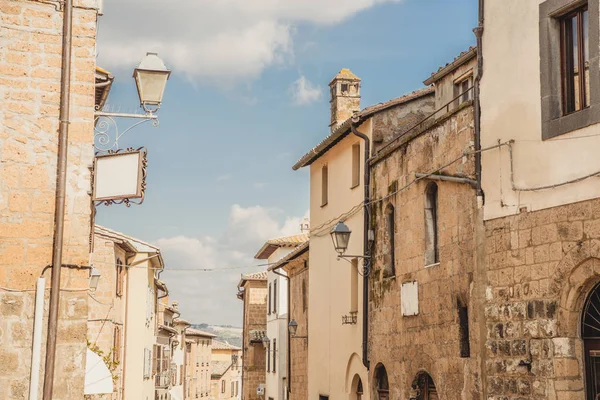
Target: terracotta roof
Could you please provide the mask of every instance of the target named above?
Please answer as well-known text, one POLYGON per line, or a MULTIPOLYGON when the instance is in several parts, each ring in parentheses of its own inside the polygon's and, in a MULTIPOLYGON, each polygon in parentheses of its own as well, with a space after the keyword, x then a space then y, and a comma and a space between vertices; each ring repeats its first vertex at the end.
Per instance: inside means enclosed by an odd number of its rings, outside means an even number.
POLYGON ((280 268, 297 257, 302 254, 309 249, 309 240, 298 247, 293 251, 278 261, 274 265, 269 266, 268 271, 272 271, 272 270, 280 268))
POLYGON ((164 330, 171 333, 176 334, 178 333, 176 329, 173 328, 166 325, 160 324, 158 326, 159 331, 160 330, 164 330))
POLYGON ((135 238, 105 227, 99 225, 95 225, 94 233, 114 239, 118 239, 129 242, 138 252, 147 253, 160 253, 160 248, 156 246, 135 238))
POLYGON ((359 124, 373 115, 392 107, 403 104, 434 93, 435 89, 432 87, 426 87, 389 101, 368 107, 362 110, 344 122, 333 132, 296 162, 297 163, 292 167, 293 171, 311 164, 349 134, 353 118, 357 119, 357 124, 359 124))
POLYGON ((426 80, 424 82, 425 85, 430 85, 444 77, 454 70, 463 65, 472 59, 477 56, 477 49, 474 45, 466 51, 459 54, 452 62, 440 67, 436 72, 432 73, 430 77, 426 80))
POLYGON ((300 234, 296 235, 271 239, 266 242, 257 253, 254 258, 257 259, 266 259, 271 256, 273 252, 277 249, 281 247, 295 247, 304 243, 309 240, 309 234, 300 234))
POLYGON ((223 376, 231 366, 231 361, 211 361, 211 377, 219 378, 223 376))
POLYGON ((181 325, 190 325, 192 324, 188 321, 182 318, 176 318, 173 322, 174 324, 181 325))
POLYGON ((258 272, 250 274, 242 274, 238 286, 238 288, 242 287, 246 281, 266 281, 267 279, 267 271, 260 271, 262 272, 258 272))
POLYGON ((214 334, 199 330, 191 328, 187 328, 185 332, 186 332, 186 336, 197 336, 208 337, 212 338, 217 336, 214 334))
POLYGON ((239 351, 242 349, 238 347, 230 344, 215 340, 213 340, 212 345, 212 349, 217 350, 230 350, 239 351))

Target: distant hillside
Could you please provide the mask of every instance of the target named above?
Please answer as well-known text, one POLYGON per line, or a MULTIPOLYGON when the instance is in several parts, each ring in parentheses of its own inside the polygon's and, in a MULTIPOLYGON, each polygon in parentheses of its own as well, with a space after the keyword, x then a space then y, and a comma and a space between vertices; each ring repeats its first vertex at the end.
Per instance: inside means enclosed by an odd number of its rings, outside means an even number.
POLYGON ((228 343, 235 346, 242 347, 242 328, 235 327, 231 326, 213 325, 202 323, 203 324, 192 325, 192 328, 202 330, 216 335, 216 339, 220 341, 228 343))

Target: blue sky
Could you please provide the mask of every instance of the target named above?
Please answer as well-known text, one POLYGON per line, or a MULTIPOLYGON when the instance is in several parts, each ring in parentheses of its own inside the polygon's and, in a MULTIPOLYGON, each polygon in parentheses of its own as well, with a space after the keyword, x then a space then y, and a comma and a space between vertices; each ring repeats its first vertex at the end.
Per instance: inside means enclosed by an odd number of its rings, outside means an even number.
POLYGON ((171 2, 169 11, 157 0, 145 0, 146 11, 140 16, 138 0, 122 2, 108 0, 99 24, 98 64, 112 72, 116 79, 109 100, 110 106, 125 111, 136 110, 137 97, 131 71, 147 50, 157 50, 172 71, 160 113, 160 128, 144 125, 130 132, 120 146, 147 146, 149 161, 146 198, 144 205, 99 207, 97 223, 162 246, 167 270, 162 276, 170 287, 172 299, 180 301, 183 317, 196 323, 241 324, 241 302, 234 297, 240 273, 258 269, 225 270, 209 273, 172 271, 168 268, 229 268, 251 264, 254 253, 269 237, 294 233, 308 209, 308 171, 291 171, 294 162, 328 134, 329 104, 327 84, 342 67, 349 68, 362 79, 362 107, 386 101, 421 87, 423 79, 475 43, 472 31, 476 24, 477 4, 476 0, 250 0, 183 0, 171 2), (300 78, 306 85, 297 85, 300 78))

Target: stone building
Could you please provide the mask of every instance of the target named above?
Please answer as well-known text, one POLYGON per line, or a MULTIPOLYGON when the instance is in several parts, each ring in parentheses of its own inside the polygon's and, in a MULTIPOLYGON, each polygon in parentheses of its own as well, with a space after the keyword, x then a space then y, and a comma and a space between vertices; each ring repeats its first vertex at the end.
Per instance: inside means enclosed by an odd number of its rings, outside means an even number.
POLYGON ((308 313, 308 398, 339 398, 356 397, 360 388, 362 399, 370 400, 369 359, 365 323, 363 261, 358 259, 340 260, 332 244, 329 231, 341 219, 351 229, 352 233, 346 254, 359 255, 364 254, 364 178, 365 142, 352 132, 352 114, 360 121, 354 129, 375 143, 385 140, 386 136, 376 136, 382 133, 393 135, 393 130, 384 131, 376 129, 371 116, 388 109, 397 121, 404 117, 404 125, 394 126, 396 130, 407 129, 412 121, 426 116, 433 108, 433 91, 428 88, 394 100, 360 110, 360 80, 348 70, 343 69, 330 83, 332 123, 330 134, 306 154, 294 165, 293 169, 310 166, 310 262, 308 310, 316 310, 308 313))
POLYGON ((243 301, 243 336, 242 341, 243 345, 242 392, 242 400, 256 400, 265 397, 258 394, 259 390, 264 393, 266 374, 266 347, 263 342, 266 336, 267 299, 268 295, 267 282, 267 271, 250 274, 243 274, 238 284, 238 298, 243 301))
MULTIPOLYGON (((0 114, 0 333, 0 399, 27 398, 31 373, 33 317, 36 281, 46 266, 52 263, 53 230, 55 217, 55 193, 57 178, 57 162, 61 68, 63 13, 56 9, 54 2, 16 0, 0 2, 0 114)), ((73 52, 70 125, 66 198, 66 219, 63 264, 89 265, 90 240, 90 172, 88 167, 93 161, 94 100, 97 0, 75 0, 73 26, 73 52)), ((57 352, 53 396, 56 400, 82 398, 84 389, 89 277, 89 270, 66 269, 62 270, 62 287, 58 325, 57 352)), ((44 363, 46 336, 44 331, 41 359, 44 363)), ((50 275, 48 271, 45 275, 49 294, 50 275)), ((40 394, 44 375, 40 379, 40 394)))
POLYGON ((188 327, 185 331, 185 344, 186 348, 185 359, 185 384, 184 390, 185 400, 204 398, 209 398, 211 387, 211 372, 212 350, 212 345, 215 335, 210 333, 188 327))
POLYGON ((376 399, 448 399, 481 398, 477 337, 479 333, 474 322, 473 301, 471 294, 475 259, 474 236, 477 219, 475 168, 473 153, 474 133, 474 110, 471 96, 476 63, 476 49, 470 49, 432 75, 424 84, 433 85, 433 89, 425 89, 427 101, 419 116, 411 112, 406 117, 411 121, 407 124, 401 111, 411 105, 400 105, 381 110, 370 116, 374 138, 387 138, 382 141, 375 140, 371 165, 372 192, 371 207, 374 234, 369 297, 370 324, 369 359, 372 367, 370 373, 372 395, 376 399))
POLYGON ((288 365, 289 387, 288 400, 302 400, 308 398, 308 328, 309 268, 309 242, 306 242, 280 262, 269 268, 276 269, 280 268, 285 271, 289 279, 289 322, 294 321, 297 327, 295 334, 290 334, 289 341, 289 358, 288 365))
POLYGON ((241 359, 241 348, 226 343, 213 340, 211 351, 211 400, 235 400, 241 398, 241 370, 242 366, 241 359))
POLYGON ((484 309, 487 320, 486 347, 483 375, 486 399, 597 399, 600 392, 598 332, 598 285, 600 278, 600 188, 598 184, 600 136, 598 105, 600 94, 598 55, 600 51, 599 0, 580 1, 556 0, 526 2, 509 0, 501 2, 487 2, 484 12, 483 51, 484 64, 481 85, 481 147, 499 146, 482 153, 482 186, 485 194, 483 210, 484 226, 479 245, 486 250, 481 257, 486 269, 486 293, 484 309), (560 59, 570 60, 566 69, 561 66, 560 59))

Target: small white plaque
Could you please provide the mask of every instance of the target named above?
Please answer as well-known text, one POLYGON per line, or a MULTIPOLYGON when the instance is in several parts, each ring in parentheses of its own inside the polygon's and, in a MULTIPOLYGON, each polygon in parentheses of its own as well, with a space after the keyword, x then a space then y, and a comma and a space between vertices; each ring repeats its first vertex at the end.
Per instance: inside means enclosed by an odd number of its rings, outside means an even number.
POLYGON ((402 284, 401 291, 401 300, 402 316, 415 316, 419 314, 418 287, 418 282, 414 281, 412 282, 407 282, 402 284))
POLYGON ((129 152, 103 155, 96 157, 94 171, 93 201, 99 201, 115 200, 143 198, 143 163, 144 153, 140 151, 129 152))

